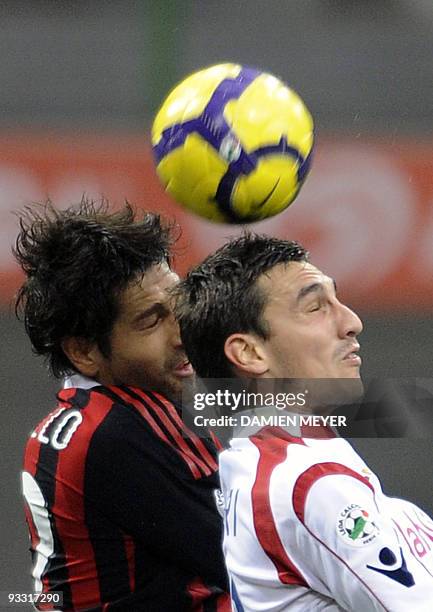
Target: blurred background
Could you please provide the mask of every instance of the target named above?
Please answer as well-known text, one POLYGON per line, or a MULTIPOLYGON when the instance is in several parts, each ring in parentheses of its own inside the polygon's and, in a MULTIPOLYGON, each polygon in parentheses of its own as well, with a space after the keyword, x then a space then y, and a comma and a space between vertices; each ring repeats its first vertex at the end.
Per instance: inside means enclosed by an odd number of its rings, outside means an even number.
MULTIPOLYGON (((257 230, 303 242, 311 251, 313 262, 337 279, 341 298, 356 309, 366 325, 361 340, 365 377, 432 377, 433 313, 433 5, 431 0, 192 0, 87 0, 3 0, 0 4, 0 280, 2 486, 0 591, 31 591, 28 543, 20 495, 19 474, 24 444, 34 425, 51 409, 58 384, 50 378, 43 362, 31 354, 31 347, 13 313, 12 298, 22 279, 9 252, 18 228, 13 212, 27 203, 51 198, 60 208, 79 201, 84 193, 91 197, 106 196, 118 205, 126 198, 142 207, 165 212, 182 224, 184 235, 177 267, 182 272, 235 232, 228 226, 216 226, 185 213, 165 196, 155 177, 149 142, 149 129, 153 115, 168 90, 185 75, 209 64, 232 61, 274 72, 301 94, 315 118, 317 146, 311 173, 296 203, 279 217, 257 224, 257 230)), ((433 514, 431 439, 355 440, 365 459, 381 477, 386 493, 409 498, 433 514)))

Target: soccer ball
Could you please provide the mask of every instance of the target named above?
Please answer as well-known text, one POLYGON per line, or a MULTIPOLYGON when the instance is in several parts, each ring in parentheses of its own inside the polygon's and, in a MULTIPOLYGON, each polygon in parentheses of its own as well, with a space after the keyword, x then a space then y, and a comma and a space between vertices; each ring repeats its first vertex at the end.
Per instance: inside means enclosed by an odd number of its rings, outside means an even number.
POLYGON ((298 194, 309 170, 314 137, 312 117, 300 97, 275 76, 258 70, 228 63, 213 66, 192 74, 175 87, 164 101, 155 118, 152 128, 152 142, 158 175, 168 193, 177 201, 193 212, 217 222, 242 223, 257 221, 277 214, 289 206, 298 194))

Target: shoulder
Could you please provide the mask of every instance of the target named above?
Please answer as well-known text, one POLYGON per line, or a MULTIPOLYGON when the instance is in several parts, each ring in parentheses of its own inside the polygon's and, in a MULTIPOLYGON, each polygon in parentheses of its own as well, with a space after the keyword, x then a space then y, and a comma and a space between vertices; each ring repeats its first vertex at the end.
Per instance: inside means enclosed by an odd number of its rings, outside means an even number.
POLYGON ((160 466, 164 471, 177 473, 195 479, 214 475, 217 470, 217 448, 212 440, 199 437, 189 430, 183 420, 179 407, 158 393, 143 389, 128 387, 111 387, 99 388, 97 392, 111 399, 114 403, 112 410, 96 433, 92 442, 93 455, 113 458, 110 449, 115 452, 116 461, 122 465, 126 462, 145 462, 160 466))
POLYGON ((364 508, 371 513, 376 513, 378 508, 377 499, 377 492, 371 481, 369 476, 342 463, 334 462, 325 462, 312 465, 297 476, 291 494, 294 513, 301 523, 305 525, 309 524, 318 527, 332 515, 336 517, 342 515, 352 507, 364 508))
POLYGON ((57 395, 57 403, 53 410, 39 423, 31 434, 26 446, 26 455, 31 455, 36 458, 40 456, 40 451, 45 448, 61 453, 59 457, 75 458, 76 462, 85 457, 94 438, 99 431, 104 431, 104 437, 106 441, 112 439, 114 443, 120 443, 123 438, 116 423, 119 419, 118 415, 123 414, 123 418, 129 421, 129 427, 124 428, 132 431, 131 422, 131 414, 120 406, 113 398, 106 395, 102 392, 103 387, 96 387, 87 389, 70 387, 60 390, 57 395))
POLYGON ((331 516, 336 517, 352 505, 365 508, 367 512, 377 513, 378 501, 382 495, 379 479, 367 468, 364 462, 346 441, 339 439, 320 442, 305 440, 305 444, 291 445, 286 450, 286 454, 280 453, 280 457, 269 449, 258 465, 256 483, 262 480, 262 488, 268 496, 275 515, 285 522, 290 519, 300 526, 322 530, 331 516))

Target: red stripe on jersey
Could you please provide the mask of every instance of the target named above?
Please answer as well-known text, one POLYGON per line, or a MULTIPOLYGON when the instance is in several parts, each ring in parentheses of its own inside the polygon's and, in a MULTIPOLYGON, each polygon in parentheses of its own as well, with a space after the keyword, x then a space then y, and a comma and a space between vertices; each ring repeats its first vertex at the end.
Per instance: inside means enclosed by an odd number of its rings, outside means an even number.
POLYGON ((290 434, 285 430, 279 427, 271 426, 266 426, 261 429, 252 436, 250 438, 251 442, 255 439, 262 440, 279 439, 292 444, 306 445, 303 439, 297 436, 294 436, 290 434))
POLYGON ((213 431, 210 431, 210 436, 218 452, 223 450, 223 446, 222 444, 216 435, 213 431))
POLYGON ((218 596, 215 591, 205 585, 201 579, 197 577, 187 585, 187 592, 190 596, 192 600, 191 605, 188 609, 192 612, 206 612, 207 610, 215 612, 232 612, 232 607, 231 598, 229 593, 220 593, 218 596))
POLYGON ((41 612, 52 612, 53 610, 53 605, 54 604, 46 602, 48 603, 40 603, 34 604, 37 610, 38 610, 41 612))
MULTIPOLYGON (((254 525, 258 541, 267 555, 276 567, 280 581, 285 584, 308 586, 298 569, 288 556, 283 546, 275 524, 270 501, 270 479, 274 469, 286 459, 289 440, 276 437, 269 432, 262 430, 258 436, 251 436, 250 441, 258 448, 260 455, 257 467, 255 482, 252 489, 252 505, 254 525)), ((299 438, 293 438, 296 443, 304 444, 299 438)))
POLYGON ((212 592, 209 588, 205 586, 201 579, 197 577, 188 584, 186 588, 187 592, 191 598, 191 604, 190 608, 191 612, 203 612, 203 602, 211 596, 212 592))
POLYGON ((186 432, 186 429, 175 408, 171 403, 165 400, 162 396, 155 394, 169 412, 175 424, 170 419, 160 406, 153 401, 148 395, 141 390, 135 388, 134 392, 138 394, 155 412, 161 420, 174 439, 181 452, 187 455, 203 472, 207 476, 217 469, 215 462, 212 471, 202 459, 194 454, 194 453, 185 441, 185 438, 181 432, 183 428, 186 432), (173 412, 176 416, 176 419, 173 414, 173 412))
POLYGON ((344 565, 349 572, 363 585, 380 604, 384 610, 388 610, 378 596, 364 580, 353 570, 347 562, 343 559, 312 531, 304 522, 305 514, 305 504, 308 493, 314 483, 321 478, 328 475, 345 475, 350 476, 358 480, 370 488, 374 497, 375 491, 369 480, 342 464, 331 462, 313 465, 298 477, 293 490, 293 504, 295 512, 310 535, 328 550, 328 552, 344 565))
POLYGON ((133 405, 148 423, 159 437, 167 443, 170 444, 170 441, 149 413, 142 404, 118 387, 108 387, 108 388, 127 403, 133 405))
POLYGON ((100 593, 97 568, 93 549, 85 522, 84 497, 84 483, 86 455, 94 433, 110 411, 113 405, 112 399, 91 391, 89 401, 86 407, 81 410, 83 420, 75 432, 67 448, 59 451, 56 476, 56 487, 54 504, 52 511, 55 518, 56 529, 63 546, 74 607, 78 609, 100 605, 100 593), (65 515, 65 508, 70 509, 70 514, 65 515))
POLYGON ((124 537, 125 549, 128 567, 129 581, 131 593, 135 592, 135 545, 133 539, 129 535, 125 534, 122 536, 124 537))
MULTIPOLYGON (((126 393, 121 389, 117 387, 107 387, 126 402, 134 406, 141 415, 148 423, 159 437, 178 452, 187 464, 195 479, 200 479, 202 475, 194 460, 190 455, 175 447, 158 425, 145 406, 138 400, 126 393)), ((138 389, 134 388, 134 392, 136 393, 138 389)), ((147 398, 145 402, 148 402, 147 398)))
POLYGON ((70 404, 69 400, 73 399, 77 392, 77 387, 72 387, 68 388, 62 388, 58 394, 59 401, 66 402, 69 404, 69 408, 71 404, 70 404))
POLYGON ((203 459, 207 464, 213 473, 218 469, 218 465, 214 458, 210 453, 200 438, 185 425, 173 404, 158 394, 155 394, 158 399, 163 403, 173 420, 184 434, 184 435, 190 439, 203 459))
POLYGON ((345 475, 350 476, 358 480, 370 488, 374 494, 374 489, 371 483, 367 479, 348 467, 342 464, 330 462, 316 464, 310 467, 298 477, 293 489, 293 506, 296 514, 302 523, 305 524, 305 505, 308 494, 313 484, 323 477, 331 475, 345 475))
POLYGON ((28 472, 34 477, 36 474, 39 458, 39 453, 42 442, 41 443, 37 436, 42 436, 48 426, 61 412, 70 407, 69 399, 75 395, 77 389, 69 389, 60 391, 59 401, 55 409, 50 412, 36 427, 32 433, 26 445, 24 460, 23 469, 28 472))
POLYGON ((232 605, 231 598, 229 593, 222 593, 218 598, 216 604, 216 612, 232 612, 232 605))
POLYGON ((301 437, 305 438, 320 439, 332 439, 337 437, 336 433, 331 429, 327 426, 322 425, 318 426, 312 425, 301 425, 300 432, 301 437))
POLYGON ((40 422, 32 433, 27 443, 24 456, 24 470, 30 473, 34 477, 36 473, 38 465, 40 448, 42 443, 39 439, 39 437, 43 437, 44 432, 48 426, 66 407, 63 403, 59 403, 53 411, 52 411, 40 422))

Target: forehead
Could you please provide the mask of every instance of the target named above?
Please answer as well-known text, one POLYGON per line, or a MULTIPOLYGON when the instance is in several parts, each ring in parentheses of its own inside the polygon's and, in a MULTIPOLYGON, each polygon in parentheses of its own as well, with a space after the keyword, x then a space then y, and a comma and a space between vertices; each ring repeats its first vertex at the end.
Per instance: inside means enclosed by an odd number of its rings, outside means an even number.
POLYGON ((168 290, 174 286, 179 280, 178 275, 170 269, 166 263, 153 265, 149 270, 129 283, 121 293, 119 301, 121 311, 126 312, 131 312, 146 306, 150 306, 155 303, 166 301, 168 296, 168 290))
POLYGON ((313 284, 328 285, 333 286, 334 281, 309 262, 292 262, 285 264, 279 264, 267 272, 261 275, 258 281, 258 285, 265 291, 269 298, 276 297, 296 297, 301 289, 313 284))

